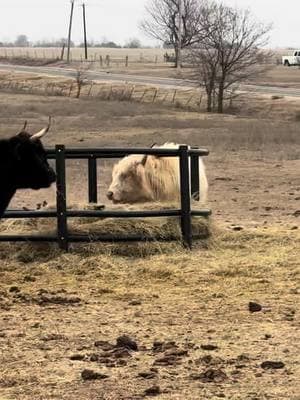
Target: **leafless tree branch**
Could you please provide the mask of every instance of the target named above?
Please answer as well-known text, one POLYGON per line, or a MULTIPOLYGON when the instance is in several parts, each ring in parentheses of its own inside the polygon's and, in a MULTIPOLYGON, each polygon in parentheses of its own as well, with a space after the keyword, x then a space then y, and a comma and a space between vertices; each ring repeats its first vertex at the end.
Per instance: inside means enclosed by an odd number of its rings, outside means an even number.
MULTIPOLYGON (((176 55, 176 65, 179 39, 179 0, 148 0, 146 7, 147 18, 140 22, 140 29, 150 37, 158 40, 173 47, 176 55)), ((194 44, 194 43, 199 42, 202 35, 202 28, 200 23, 203 6, 202 7, 203 0, 183 0, 182 28, 181 48, 183 49, 194 44)))

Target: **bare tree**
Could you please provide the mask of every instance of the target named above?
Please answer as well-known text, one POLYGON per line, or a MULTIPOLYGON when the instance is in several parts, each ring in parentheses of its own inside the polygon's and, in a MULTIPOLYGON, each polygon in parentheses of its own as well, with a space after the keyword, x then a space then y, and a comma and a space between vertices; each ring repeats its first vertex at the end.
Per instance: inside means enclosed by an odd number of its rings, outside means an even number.
POLYGON ((268 63, 271 59, 272 53, 262 49, 268 42, 268 34, 271 29, 271 25, 261 24, 254 19, 248 10, 244 10, 234 9, 219 3, 211 3, 202 15, 201 26, 206 31, 198 46, 193 46, 190 50, 190 55, 194 68, 195 74, 200 84, 205 87, 208 99, 207 110, 211 112, 213 101, 213 94, 217 95, 217 111, 222 114, 227 93, 232 93, 234 88, 242 82, 264 71, 269 68, 268 63))
POLYGON ((181 49, 185 48, 192 45, 198 41, 201 34, 201 28, 199 24, 202 8, 202 0, 182 0, 182 24, 181 41, 179 39, 179 12, 180 0, 148 0, 146 7, 147 18, 140 23, 140 27, 148 36, 156 39, 174 48, 175 53, 176 65, 177 67, 179 43, 181 42, 181 49))
POLYGON ((30 44, 27 36, 23 34, 19 34, 21 35, 18 35, 16 41, 15 39, 14 45, 17 47, 28 47, 29 45, 30 44))
POLYGON ((130 48, 134 49, 141 48, 142 46, 140 40, 136 38, 131 38, 125 43, 124 48, 130 48))

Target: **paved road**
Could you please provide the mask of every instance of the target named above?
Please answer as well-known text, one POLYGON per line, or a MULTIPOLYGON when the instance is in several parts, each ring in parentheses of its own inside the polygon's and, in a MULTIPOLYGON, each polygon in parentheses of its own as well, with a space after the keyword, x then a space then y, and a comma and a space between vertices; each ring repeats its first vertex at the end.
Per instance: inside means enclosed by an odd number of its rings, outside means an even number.
MULTIPOLYGON (((96 81, 124 82, 149 85, 153 85, 162 87, 171 88, 178 87, 186 89, 191 89, 197 87, 197 83, 191 80, 186 80, 146 76, 112 73, 104 71, 89 71, 87 72, 89 79, 96 81)), ((54 67, 42 67, 24 66, 16 65, 0 64, 0 70, 5 70, 43 74, 55 76, 75 77, 76 71, 75 69, 60 68, 54 67)), ((286 96, 293 97, 300 97, 300 89, 294 88, 286 88, 273 86, 255 85, 240 85, 240 91, 245 92, 286 96)))

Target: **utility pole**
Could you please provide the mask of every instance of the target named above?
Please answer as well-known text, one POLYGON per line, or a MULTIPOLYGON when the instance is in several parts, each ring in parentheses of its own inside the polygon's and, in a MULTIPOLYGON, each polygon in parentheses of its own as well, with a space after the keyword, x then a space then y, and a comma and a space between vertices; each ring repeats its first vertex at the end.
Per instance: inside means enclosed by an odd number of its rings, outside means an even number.
POLYGON ((182 54, 181 50, 182 44, 182 25, 183 7, 183 0, 178 0, 179 14, 178 19, 179 17, 178 24, 178 43, 177 62, 177 69, 181 69, 182 54))
POLYGON ((86 18, 85 7, 85 3, 82 4, 83 12, 83 20, 84 34, 84 38, 85 54, 85 60, 89 59, 88 58, 87 48, 87 44, 86 27, 86 18))
POLYGON ((69 25, 68 37, 68 41, 67 46, 68 46, 67 55, 67 61, 69 64, 70 60, 70 51, 71 39, 72 23, 73 19, 74 1, 76 0, 71 0, 71 9, 69 25))

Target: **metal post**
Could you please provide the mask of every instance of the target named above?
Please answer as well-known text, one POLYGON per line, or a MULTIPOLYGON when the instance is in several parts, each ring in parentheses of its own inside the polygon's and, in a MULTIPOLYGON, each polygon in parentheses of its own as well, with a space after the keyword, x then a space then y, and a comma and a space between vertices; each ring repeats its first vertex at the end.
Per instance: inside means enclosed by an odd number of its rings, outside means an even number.
POLYGON ((88 193, 89 203, 97 203, 97 160, 92 155, 88 160, 88 193))
MULTIPOLYGON (((200 200, 200 190, 199 161, 199 156, 197 155, 191 155, 191 195, 193 200, 198 201, 200 200)), ((192 147, 192 149, 198 149, 198 147, 192 147)))
POLYGON ((67 217, 66 195, 65 156, 65 149, 64 145, 55 145, 56 157, 56 165, 57 183, 56 181, 57 189, 57 232, 59 247, 64 250, 68 252, 68 240, 67 217))
POLYGON ((182 232, 183 242, 186 247, 191 248, 192 246, 192 236, 191 215, 190 192, 190 182, 189 163, 188 146, 184 145, 179 147, 180 156, 179 154, 180 176, 180 180, 181 202, 181 228, 182 232))

